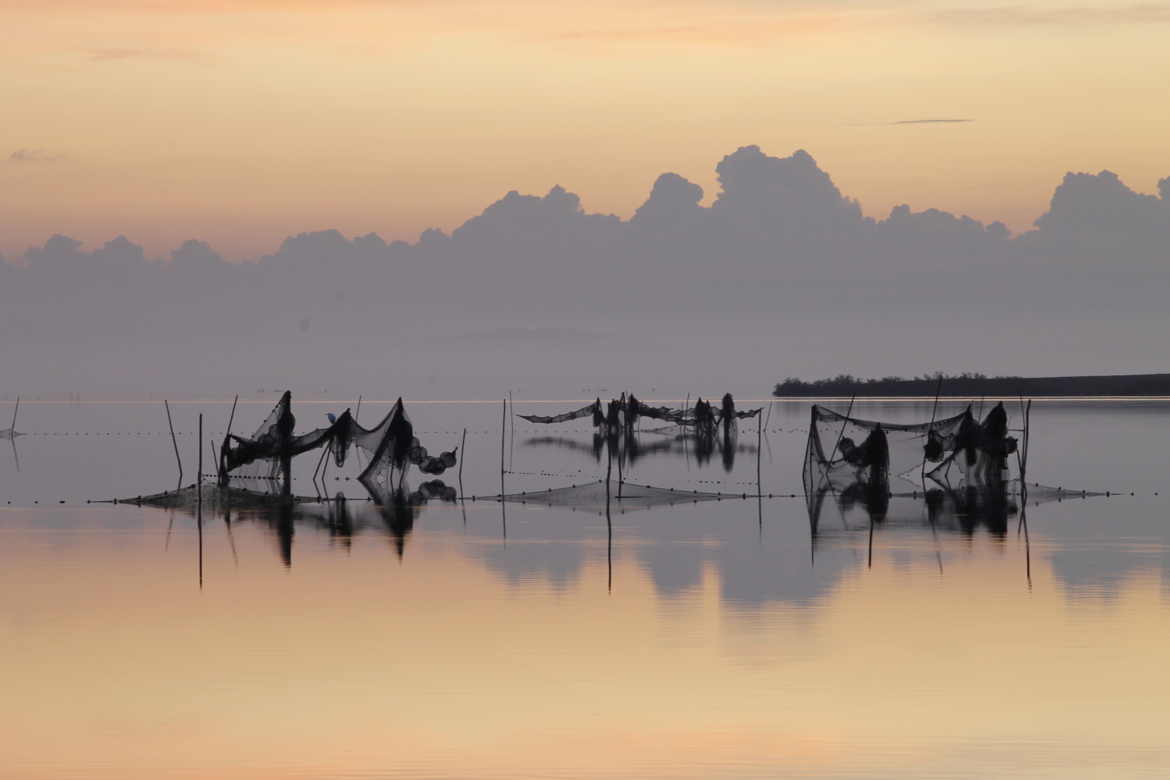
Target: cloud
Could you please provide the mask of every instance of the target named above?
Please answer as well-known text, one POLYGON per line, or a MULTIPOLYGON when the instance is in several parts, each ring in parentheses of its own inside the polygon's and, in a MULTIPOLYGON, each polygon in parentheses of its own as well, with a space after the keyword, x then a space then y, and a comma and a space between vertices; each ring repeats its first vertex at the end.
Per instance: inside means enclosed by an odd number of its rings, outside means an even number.
POLYGON ((1044 8, 1021 5, 957 8, 939 11, 930 15, 931 19, 940 23, 966 26, 973 25, 998 26, 1085 25, 1170 23, 1170 4, 1160 3, 1136 3, 1127 5, 1106 5, 1056 6, 1044 8))
POLYGON ((43 149, 35 148, 21 148, 11 153, 8 159, 10 163, 17 164, 41 164, 58 162, 64 159, 64 156, 52 153, 43 149))
POLYGON ((1160 180, 1158 195, 1138 193, 1126 185, 1115 172, 1105 170, 1096 174, 1068 173, 1053 194, 1048 211, 1035 221, 1036 229, 1021 237, 1022 243, 1037 252, 1060 257, 1084 256, 1106 262, 1114 268, 1143 260, 1156 266, 1164 264, 1170 257, 1170 179, 1160 180))
POLYGON ((971 123, 976 120, 968 118, 923 118, 921 119, 900 120, 888 123, 891 125, 919 125, 942 124, 950 124, 971 123))
POLYGON ((147 60, 176 61, 195 62, 206 59, 206 54, 195 50, 176 49, 123 48, 101 48, 88 50, 89 61, 114 63, 121 62, 147 60))
MULTIPOLYGON (((899 206, 882 219, 867 216, 808 152, 772 156, 756 146, 743 146, 718 162, 710 206, 700 186, 676 174, 660 175, 631 219, 590 211, 572 191, 555 185, 539 195, 509 192, 449 233, 428 230, 414 245, 324 230, 292 235, 260 262, 228 264, 207 244, 192 240, 173 250, 170 263, 149 261, 139 246, 120 236, 90 251, 61 235, 17 258, 0 289, 0 332, 17 326, 73 356, 80 333, 91 348, 82 357, 101 354, 98 343, 122 345, 155 341, 166 356, 197 333, 202 346, 245 345, 250 356, 282 343, 316 368, 318 355, 332 355, 334 369, 356 375, 358 355, 392 355, 436 361, 473 359, 495 371, 518 371, 516 360, 535 359, 533 371, 591 372, 581 353, 593 348, 589 333, 610 334, 615 372, 644 353, 643 366, 666 361, 682 343, 707 371, 708 346, 731 355, 735 346, 690 328, 725 319, 777 324, 777 339, 824 339, 825 328, 845 334, 867 360, 886 319, 927 334, 953 323, 947 344, 940 334, 932 348, 960 351, 988 323, 1003 317, 1115 317, 1118 334, 1129 317, 1150 322, 1127 343, 1160 343, 1165 326, 1163 293, 1170 275, 1170 179, 1163 179, 1151 194, 1135 192, 1112 173, 1072 174, 1057 188, 1048 211, 1025 236, 1012 237, 1004 226, 930 208, 899 206), (310 315, 312 328, 302 333, 298 323, 310 315), (484 333, 478 342, 459 336, 484 333)), ((13 350, 19 339, 0 339, 0 352, 13 350)), ((1082 330, 1076 338, 1103 338, 1100 330, 1082 330)), ((240 352, 239 365, 249 371, 253 359, 240 352)))

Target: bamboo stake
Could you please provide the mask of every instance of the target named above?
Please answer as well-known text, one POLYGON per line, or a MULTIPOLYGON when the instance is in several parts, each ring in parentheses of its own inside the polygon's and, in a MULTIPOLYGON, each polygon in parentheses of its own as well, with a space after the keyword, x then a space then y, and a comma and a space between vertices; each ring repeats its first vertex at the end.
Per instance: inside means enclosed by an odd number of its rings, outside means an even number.
POLYGON ((202 510, 202 492, 200 488, 197 501, 197 525, 198 547, 198 579, 200 591, 203 589, 203 533, 202 510))
POLYGON ((763 421, 760 420, 757 427, 757 495, 758 517, 758 524, 759 530, 762 536, 762 484, 761 475, 762 439, 763 421))
POLYGON ((607 467, 606 478, 606 488, 607 502, 609 498, 612 469, 613 454, 609 443, 609 439, 607 436, 606 441, 607 467))
POLYGON ((618 456, 618 490, 617 497, 619 501, 622 499, 623 480, 623 476, 622 451, 619 445, 618 456))
POLYGON ((607 490, 606 509, 607 537, 607 592, 612 593, 612 558, 613 534, 609 496, 607 490))
MULTIPOLYGON (((1025 409, 1024 432, 1024 444, 1023 467, 1026 473, 1028 457, 1028 452, 1030 441, 1030 413, 1032 402, 1029 398, 1025 409)), ((1025 479, 1025 474, 1021 474, 1021 482, 1026 484, 1025 479)))
MULTIPOLYGON (((936 392, 932 412, 931 419, 927 434, 929 443, 929 438, 933 431, 933 424, 936 418, 937 408, 941 391, 943 377, 940 373, 936 387, 936 392)), ((920 479, 924 495, 926 491, 925 482, 926 454, 924 450, 923 456, 920 479)))
POLYGON ((231 432, 238 403, 239 395, 236 393, 233 403, 232 409, 229 417, 229 421, 225 435, 225 442, 227 437, 231 432))
POLYGON ((183 476, 183 468, 173 424, 172 416, 169 407, 169 402, 164 398, 164 406, 166 410, 167 418, 175 454, 179 469, 179 486, 181 487, 183 476))
POLYGON ((845 416, 846 420, 843 422, 833 449, 831 454, 827 462, 831 464, 837 451, 846 426, 851 415, 851 411, 856 397, 855 393, 851 398, 845 416))
POLYGON ((503 502, 504 491, 505 457, 505 449, 507 426, 507 410, 508 406, 506 397, 503 402, 502 413, 501 435, 500 458, 501 502, 503 502))
POLYGON ((198 419, 198 437, 197 450, 198 456, 197 460, 198 466, 198 473, 197 482, 201 489, 203 474, 203 455, 202 446, 203 424, 203 414, 200 412, 198 419))
POLYGON ((200 413, 198 419, 198 439, 197 450, 198 454, 197 503, 198 554, 199 585, 201 591, 203 586, 203 546, 202 523, 202 491, 203 461, 202 446, 203 424, 203 414, 200 413))
POLYGON ((353 416, 355 422, 357 422, 360 415, 360 411, 362 402, 362 395, 359 395, 359 399, 358 399, 355 413, 353 416))
POLYGON ((466 456, 466 451, 465 446, 467 429, 464 427, 462 435, 461 443, 459 451, 459 460, 458 479, 460 486, 460 494, 463 495, 462 479, 464 460, 466 456))
POLYGON ((867 568, 872 570, 873 550, 874 522, 872 515, 869 521, 868 547, 867 562, 867 568))
MULTIPOLYGON (((317 481, 318 473, 322 471, 322 466, 327 456, 331 451, 332 447, 332 441, 325 447, 322 449, 322 453, 315 468, 312 479, 316 491, 318 485, 317 481)), ((324 487, 324 479, 322 474, 322 487, 324 487)), ((327 488, 325 488, 326 495, 328 492, 327 488)))
POLYGON ((763 426, 761 422, 757 428, 757 493, 761 493, 761 468, 762 446, 762 434, 763 426))
POLYGON ((20 396, 18 396, 15 407, 10 431, 14 439, 16 434, 16 429, 17 415, 19 411, 20 405, 20 396))

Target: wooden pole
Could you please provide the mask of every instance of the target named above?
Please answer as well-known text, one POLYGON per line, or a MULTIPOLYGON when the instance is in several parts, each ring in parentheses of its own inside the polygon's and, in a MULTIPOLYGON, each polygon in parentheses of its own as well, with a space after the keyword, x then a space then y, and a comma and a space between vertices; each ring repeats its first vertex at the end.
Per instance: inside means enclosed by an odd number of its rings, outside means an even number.
POLYGON ((607 435, 606 440, 607 468, 606 477, 606 488, 607 502, 609 498, 612 469, 613 454, 609 442, 609 438, 607 435))
POLYGON ((198 456, 197 460, 198 464, 198 475, 197 482, 201 489, 203 474, 203 455, 202 446, 203 424, 203 414, 200 412, 198 419, 198 443, 197 448, 198 456))
POLYGON ((874 520, 871 515, 869 522, 868 548, 867 559, 867 568, 872 569, 873 550, 874 520))
POLYGON ((197 507, 197 526, 198 548, 198 579, 200 591, 203 589, 203 543, 202 524, 202 497, 200 492, 197 507))
MULTIPOLYGON (((941 391, 943 377, 940 373, 936 387, 936 392, 932 410, 931 419, 927 434, 929 443, 930 436, 933 432, 933 424, 936 418, 937 408, 941 391)), ((924 449, 920 478, 924 496, 926 491, 925 482, 926 454, 924 449)))
POLYGON ((503 402, 502 412, 501 435, 500 460, 501 502, 503 501, 504 492, 505 458, 505 448, 507 428, 507 412, 508 406, 506 397, 503 402))
POLYGON ((353 416, 355 422, 357 422, 360 415, 360 411, 362 402, 362 395, 359 395, 359 399, 358 399, 355 413, 353 416))
MULTIPOLYGON (((1028 452, 1030 441, 1030 411, 1032 403, 1031 399, 1028 399, 1025 409, 1024 432, 1024 450, 1022 463, 1024 471, 1026 472, 1028 457, 1028 452)), ((1025 484, 1025 473, 1021 473, 1021 482, 1025 484)))
POLYGON ((612 555, 613 535, 610 504, 609 495, 607 490, 607 495, 605 508, 606 512, 607 532, 607 592, 612 592, 612 555))
POLYGON ((617 495, 618 501, 622 499, 623 480, 622 451, 619 445, 619 449, 617 454, 618 464, 618 490, 617 495))
POLYGON ((757 428, 757 494, 762 495, 761 465, 762 449, 762 436, 763 424, 761 420, 757 428))
POLYGON ((851 414, 852 407, 856 398, 855 393, 851 398, 845 416, 847 419, 843 422, 833 449, 827 463, 832 463, 839 446, 842 437, 849 418, 851 414))
POLYGON ((17 416, 19 411, 20 405, 20 396, 18 396, 15 407, 10 431, 14 439, 15 438, 16 432, 16 428, 17 416))
POLYGON ((762 537, 762 483, 761 474, 762 440, 763 420, 759 419, 757 430, 757 496, 758 524, 759 532, 762 537))
POLYGON ((231 432, 238 403, 239 395, 236 393, 233 403, 232 409, 230 415, 226 433, 225 434, 225 442, 227 437, 231 432))
POLYGON ((164 406, 166 410, 167 418, 175 454, 179 469, 179 485, 181 488, 181 484, 183 477, 183 468, 173 424, 172 416, 169 407, 169 402, 164 398, 164 406))
POLYGON ((467 429, 464 427, 462 435, 461 443, 459 451, 459 460, 458 479, 460 486, 460 494, 463 495, 462 481, 462 477, 464 461, 466 454, 465 446, 467 429))
MULTIPOLYGON (((320 458, 315 468, 312 479, 315 490, 317 487, 317 478, 327 455, 331 452, 332 444, 332 440, 328 445, 324 447, 320 458)), ((322 475, 322 486, 324 482, 323 473, 322 475)), ((325 492, 327 495, 327 487, 325 492)))

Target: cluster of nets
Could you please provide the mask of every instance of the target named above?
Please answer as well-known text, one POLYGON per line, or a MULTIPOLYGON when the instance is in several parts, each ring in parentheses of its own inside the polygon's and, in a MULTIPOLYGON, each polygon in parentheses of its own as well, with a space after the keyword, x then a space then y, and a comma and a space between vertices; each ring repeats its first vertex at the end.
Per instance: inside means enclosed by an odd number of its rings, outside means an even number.
POLYGON ((359 460, 359 479, 376 498, 402 490, 407 469, 413 465, 426 474, 437 476, 456 464, 456 450, 432 456, 414 435, 413 426, 406 414, 402 400, 398 399, 386 416, 374 428, 366 429, 355 421, 349 410, 330 420, 330 425, 294 436, 295 420, 291 408, 291 395, 287 391, 251 437, 228 435, 220 450, 220 478, 223 485, 232 477, 250 478, 271 484, 281 482, 287 488, 291 458, 310 451, 325 448, 321 458, 331 455, 337 467, 344 467, 352 451, 359 460))
POLYGON ((731 394, 725 394, 718 408, 699 397, 691 409, 654 406, 641 402, 631 393, 624 393, 617 399, 613 399, 606 405, 598 398, 593 403, 579 409, 551 416, 529 415, 520 415, 521 419, 537 424, 554 424, 590 417, 595 427, 605 429, 608 433, 615 434, 624 430, 633 430, 639 418, 648 418, 682 426, 692 426, 700 433, 712 433, 721 425, 728 429, 735 420, 757 416, 761 409, 737 411, 731 394))
POLYGON ((970 407, 951 417, 920 424, 886 423, 847 416, 818 405, 813 405, 803 471, 804 493, 811 496, 823 491, 843 492, 856 484, 890 491, 890 485, 921 486, 926 478, 941 486, 996 485, 1008 480, 1008 455, 1016 451, 1016 441, 1008 435, 1007 413, 1002 404, 998 404, 978 423, 970 407))

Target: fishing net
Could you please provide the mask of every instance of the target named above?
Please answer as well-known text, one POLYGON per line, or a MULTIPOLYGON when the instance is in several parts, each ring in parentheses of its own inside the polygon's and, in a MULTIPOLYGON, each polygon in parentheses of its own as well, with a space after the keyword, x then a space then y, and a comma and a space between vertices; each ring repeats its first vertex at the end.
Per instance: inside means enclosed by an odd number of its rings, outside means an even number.
POLYGON ((631 393, 623 393, 620 398, 612 399, 604 408, 600 399, 582 408, 554 415, 518 415, 522 420, 539 424, 553 424, 591 417, 595 427, 604 428, 611 434, 621 430, 632 431, 635 427, 638 419, 643 417, 681 426, 693 426, 696 431, 712 433, 719 424, 730 427, 733 421, 755 417, 761 413, 761 409, 737 411, 730 393, 724 396, 721 407, 717 408, 699 398, 691 409, 678 409, 662 406, 653 406, 642 402, 631 393))
POLYGON ((228 435, 221 449, 220 473, 225 481, 228 477, 255 481, 255 488, 265 490, 263 483, 283 482, 286 492, 292 458, 309 451, 325 447, 339 468, 345 465, 352 450, 356 452, 361 470, 359 479, 374 496, 387 496, 402 488, 407 469, 412 464, 425 474, 438 475, 456 464, 456 449, 432 457, 413 434, 413 426, 406 414, 402 400, 398 399, 388 414, 373 428, 367 429, 358 424, 347 409, 326 427, 316 429, 299 436, 294 435, 295 420, 291 408, 291 395, 287 391, 251 437, 228 435))
POLYGON ((595 425, 600 425, 604 420, 601 411, 601 402, 599 398, 593 403, 579 409, 551 416, 529 415, 517 415, 522 419, 529 422, 539 424, 555 424, 588 417, 592 417, 595 425))
POLYGON ((604 515, 608 504, 612 511, 622 512, 735 498, 740 498, 740 494, 726 494, 655 487, 625 482, 619 487, 617 483, 612 482, 607 486, 605 479, 593 482, 538 491, 507 494, 497 498, 506 502, 555 508, 580 509, 604 515))
MULTIPOLYGON (((425 474, 437 476, 456 464, 457 450, 442 452, 437 456, 432 456, 413 434, 413 426, 406 414, 401 397, 380 424, 369 432, 353 423, 352 443, 360 450, 368 454, 368 463, 358 478, 379 504, 389 500, 404 491, 404 479, 409 468, 412 464, 425 474), (377 445, 369 449, 376 440, 377 445)), ((422 490, 433 489, 444 496, 449 489, 439 480, 423 484, 422 490)))
POLYGON ((1007 413, 999 403, 980 424, 976 421, 969 407, 960 414, 926 423, 908 424, 883 422, 847 416, 818 405, 813 405, 802 476, 806 495, 812 496, 823 490, 841 492, 853 485, 889 485, 886 492, 917 486, 921 489, 925 477, 948 488, 1007 482, 1008 455, 1015 452, 1016 441, 1008 436, 1007 413))
POLYGON ((220 473, 243 479, 275 481, 281 477, 282 465, 290 464, 295 418, 291 409, 291 393, 286 391, 265 419, 250 437, 242 437, 228 433, 221 446, 220 457, 220 473))

